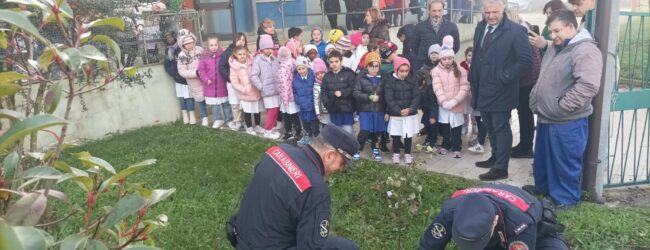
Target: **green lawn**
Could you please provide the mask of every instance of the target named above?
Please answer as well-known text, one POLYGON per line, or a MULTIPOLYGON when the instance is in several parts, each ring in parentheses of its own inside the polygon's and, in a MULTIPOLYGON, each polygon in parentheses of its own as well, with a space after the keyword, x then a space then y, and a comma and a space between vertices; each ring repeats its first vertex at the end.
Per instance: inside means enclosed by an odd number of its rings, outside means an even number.
MULTIPOLYGON (((168 215, 170 226, 154 235, 159 247, 166 249, 230 249, 223 230, 226 218, 235 211, 242 194, 251 176, 254 165, 271 142, 239 133, 172 124, 146 128, 87 143, 80 147, 69 149, 67 153, 83 151, 89 151, 94 155, 105 159, 120 169, 128 164, 151 158, 158 159, 158 163, 146 171, 137 174, 128 181, 145 182, 152 188, 177 188, 177 192, 168 200, 156 206, 151 214, 163 213, 168 215)), ((409 171, 372 162, 362 162, 353 170, 336 174, 330 181, 333 202, 332 229, 335 234, 355 240, 362 249, 415 249, 422 233, 445 199, 456 189, 473 185, 471 181, 439 174, 417 171, 409 171), (405 183, 422 185, 422 204, 417 215, 412 215, 402 206, 397 210, 389 207, 386 191, 393 189, 399 191, 415 190, 405 183), (386 181, 389 176, 396 178, 403 177, 408 180, 399 188, 388 186, 386 181)), ((650 247, 650 210, 613 208, 585 203, 579 209, 560 213, 561 221, 568 226, 567 236, 573 249, 632 249, 636 247, 650 247)), ((66 235, 78 230, 79 221, 70 221, 63 225, 59 225, 54 235, 66 235)), ((69 184, 63 189, 78 190, 76 186, 69 184)), ((76 194, 72 199, 83 199, 82 194, 76 194)))
MULTIPOLYGON (((636 15, 631 17, 627 16, 621 16, 620 20, 619 31, 618 52, 620 67, 620 80, 624 88, 632 79, 639 80, 648 79, 648 69, 648 56, 650 53, 650 23, 647 17, 642 20, 640 16, 636 15)), ((648 88, 647 84, 642 86, 640 80, 633 83, 634 87, 641 87, 648 88)))

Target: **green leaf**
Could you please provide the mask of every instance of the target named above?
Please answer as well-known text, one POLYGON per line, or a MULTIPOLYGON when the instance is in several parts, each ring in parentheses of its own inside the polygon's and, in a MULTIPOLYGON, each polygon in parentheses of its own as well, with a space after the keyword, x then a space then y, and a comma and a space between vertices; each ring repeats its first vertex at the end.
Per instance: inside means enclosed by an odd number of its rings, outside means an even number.
POLYGON ((62 16, 69 19, 72 19, 74 14, 72 9, 66 0, 57 0, 57 5, 62 16))
POLYGON ((79 234, 72 234, 65 238, 61 244, 60 249, 61 250, 71 250, 84 249, 86 245, 87 241, 87 237, 83 236, 79 234))
POLYGON ((159 202, 167 198, 177 190, 173 188, 165 190, 161 189, 157 189, 152 191, 152 194, 150 199, 148 199, 147 203, 147 207, 150 207, 159 202))
POLYGON ((41 249, 45 250, 46 249, 53 244, 53 239, 51 235, 44 231, 33 227, 15 226, 17 227, 12 227, 17 234, 24 249, 41 249))
POLYGON ((79 159, 85 166, 89 167, 93 167, 98 166, 104 169, 113 174, 117 174, 114 168, 111 164, 100 158, 91 156, 83 156, 85 157, 80 157, 79 159))
POLYGON ((6 9, 0 9, 0 21, 12 24, 28 33, 32 36, 37 39, 44 44, 49 44, 49 41, 40 35, 38 30, 30 21, 24 13, 13 11, 6 9))
POLYGON ((107 188, 121 179, 121 178, 126 177, 135 172, 145 167, 156 163, 156 159, 150 159, 135 164, 130 166, 123 170, 122 170, 113 176, 103 182, 98 190, 102 191, 107 188))
POLYGON ((105 226, 109 228, 127 218, 128 216, 137 212, 146 205, 146 201, 137 193, 133 193, 126 196, 119 200, 118 202, 108 215, 105 222, 105 226))
POLYGON ((111 26, 116 28, 121 31, 125 31, 124 30, 125 25, 124 20, 118 17, 108 17, 110 18, 100 19, 96 20, 86 25, 85 24, 86 29, 93 27, 104 26, 111 26))
POLYGON ((52 47, 47 47, 49 48, 46 48, 38 59, 38 64, 41 69, 45 71, 48 71, 49 67, 54 61, 55 55, 59 53, 58 52, 56 48, 52 47))
POLYGON ((66 56, 62 56, 62 58, 67 65, 75 71, 79 70, 82 63, 82 58, 81 54, 79 50, 75 48, 69 48, 64 50, 62 54, 66 56))
POLYGON ((53 163, 53 167, 59 170, 64 173, 72 173, 71 166, 65 162, 61 161, 56 161, 53 163))
POLYGON ((10 224, 7 223, 4 219, 0 218, 0 250, 22 250, 24 249, 17 234, 13 229, 10 224))
POLYGON ((12 83, 8 83, 6 84, 0 84, 0 97, 2 97, 12 95, 20 91, 23 88, 18 84, 12 83))
POLYGON ((90 59, 100 61, 106 61, 107 59, 104 54, 97 49, 97 48, 92 45, 85 45, 78 49, 81 55, 81 56, 90 59))
POLYGON ((72 171, 71 172, 62 176, 57 182, 57 184, 60 183, 64 182, 71 179, 75 181, 86 193, 90 192, 93 190, 94 182, 88 175, 89 174, 84 171, 80 170, 73 167, 68 168, 72 171))
POLYGON ((91 239, 89 240, 88 240, 86 245, 85 250, 108 250, 108 247, 101 242, 96 240, 91 239))
POLYGON ((52 167, 38 166, 39 167, 34 167, 27 170, 22 173, 21 178, 27 178, 48 179, 59 179, 62 175, 62 173, 52 167))
POLYGON ((114 40, 109 37, 105 35, 98 35, 94 37, 93 36, 92 41, 96 42, 100 42, 105 44, 110 48, 111 48, 115 57, 118 62, 118 67, 121 63, 121 50, 119 46, 114 40))
POLYGON ((38 115, 36 116, 30 117, 16 123, 0 137, 0 149, 6 149, 22 138, 32 133, 34 133, 45 128, 59 125, 63 125, 67 123, 67 121, 52 115, 38 115))
POLYGON ((3 158, 4 178, 7 179, 13 179, 14 177, 14 172, 17 166, 19 159, 19 155, 14 151, 13 150, 10 154, 6 155, 4 159, 3 158))
POLYGON ((0 48, 3 49, 7 49, 8 44, 7 41, 6 35, 4 31, 0 31, 0 48))
POLYGON ((160 248, 152 247, 153 246, 139 245, 132 245, 125 248, 123 249, 128 250, 161 250, 160 248))
POLYGON ((44 212, 46 208, 47 202, 47 198, 43 194, 37 193, 29 193, 18 200, 15 204, 11 206, 7 212, 6 217, 9 223, 16 225, 32 226, 37 224, 44 212))
POLYGON ((52 114, 53 114, 58 106, 60 102, 63 90, 62 91, 62 86, 61 82, 56 82, 49 90, 47 94, 46 93, 46 97, 52 97, 50 98, 45 98, 49 100, 48 102, 47 100, 45 104, 47 108, 45 113, 52 114))
POLYGON ((0 84, 4 84, 15 83, 16 81, 30 79, 30 76, 18 73, 19 72, 13 71, 9 71, 11 72, 4 72, 0 73, 0 84))
POLYGON ((0 118, 4 118, 14 120, 21 120, 25 118, 25 116, 23 113, 15 111, 16 110, 0 109, 0 118))
POLYGON ((124 71, 125 76, 130 77, 135 77, 137 73, 137 68, 135 67, 127 67, 129 68, 125 68, 124 71))
POLYGON ((39 8, 43 9, 48 7, 39 1, 29 0, 6 0, 7 3, 11 3, 22 4, 39 7, 39 8))

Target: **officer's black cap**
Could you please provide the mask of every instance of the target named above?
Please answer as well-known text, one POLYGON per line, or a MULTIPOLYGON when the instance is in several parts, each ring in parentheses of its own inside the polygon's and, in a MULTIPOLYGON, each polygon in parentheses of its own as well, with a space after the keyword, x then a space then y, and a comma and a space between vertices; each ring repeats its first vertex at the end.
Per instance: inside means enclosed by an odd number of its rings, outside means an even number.
POLYGON ((463 250, 472 249, 484 249, 490 241, 493 223, 496 214, 494 206, 488 198, 480 194, 470 194, 457 198, 463 200, 458 203, 454 213, 452 228, 452 237, 458 247, 463 250))
POLYGON ((352 160, 352 155, 356 154, 359 150, 360 146, 357 140, 353 135, 346 131, 336 126, 330 124, 326 124, 320 132, 320 136, 324 139, 326 143, 337 149, 337 151, 343 155, 346 160, 346 165, 350 164, 352 160))

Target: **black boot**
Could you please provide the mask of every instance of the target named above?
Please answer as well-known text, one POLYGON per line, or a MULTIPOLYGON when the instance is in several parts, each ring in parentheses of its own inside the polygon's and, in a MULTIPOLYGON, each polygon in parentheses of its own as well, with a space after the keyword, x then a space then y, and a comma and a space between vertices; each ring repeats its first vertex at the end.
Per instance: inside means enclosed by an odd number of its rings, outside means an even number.
POLYGON ((487 173, 479 175, 479 180, 484 181, 493 181, 497 180, 506 179, 508 178, 508 171, 506 170, 491 168, 487 173))
POLYGON ((484 161, 476 162, 475 165, 476 167, 483 168, 490 168, 494 167, 496 162, 496 158, 492 157, 491 156, 488 160, 484 161))

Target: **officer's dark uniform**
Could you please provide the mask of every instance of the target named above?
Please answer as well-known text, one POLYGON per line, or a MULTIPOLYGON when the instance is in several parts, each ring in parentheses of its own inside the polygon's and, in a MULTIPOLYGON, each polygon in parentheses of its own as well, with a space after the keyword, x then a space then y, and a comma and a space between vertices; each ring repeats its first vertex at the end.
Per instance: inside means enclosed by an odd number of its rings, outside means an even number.
MULTIPOLYGON (((324 179, 324 167, 320 156, 311 146, 295 147, 287 144, 283 144, 269 149, 256 166, 254 175, 242 199, 235 223, 238 236, 236 249, 358 249, 353 242, 345 239, 329 236, 330 210, 331 200, 328 186, 324 179)), ((329 137, 339 141, 347 138, 338 134, 344 130, 327 125, 322 132, 325 138, 329 137)), ((339 147, 327 141, 333 146, 349 152, 354 148, 339 147)), ((350 135, 351 140, 358 146, 355 139, 350 135)))
POLYGON ((451 198, 444 203, 442 210, 423 234, 418 250, 443 249, 452 238, 461 249, 510 249, 514 250, 541 249, 569 249, 559 234, 552 234, 538 235, 538 224, 542 219, 543 206, 540 200, 517 187, 500 184, 488 184, 480 186, 461 190, 453 194, 451 198), (490 235, 495 215, 499 216, 498 223, 490 235))

